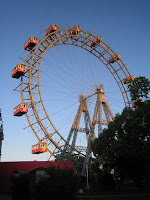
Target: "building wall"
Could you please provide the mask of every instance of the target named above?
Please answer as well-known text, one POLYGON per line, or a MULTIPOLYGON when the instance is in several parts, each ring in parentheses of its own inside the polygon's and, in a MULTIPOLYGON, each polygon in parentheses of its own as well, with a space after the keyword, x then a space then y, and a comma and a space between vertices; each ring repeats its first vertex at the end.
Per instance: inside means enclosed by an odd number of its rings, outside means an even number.
POLYGON ((16 171, 30 172, 31 171, 37 168, 44 167, 42 168, 46 168, 54 166, 57 168, 58 166, 61 169, 65 169, 67 170, 74 169, 72 163, 68 162, 58 161, 54 162, 48 161, 30 161, 26 162, 0 162, 0 193, 7 193, 11 192, 11 184, 10 180, 9 180, 12 174, 16 171))

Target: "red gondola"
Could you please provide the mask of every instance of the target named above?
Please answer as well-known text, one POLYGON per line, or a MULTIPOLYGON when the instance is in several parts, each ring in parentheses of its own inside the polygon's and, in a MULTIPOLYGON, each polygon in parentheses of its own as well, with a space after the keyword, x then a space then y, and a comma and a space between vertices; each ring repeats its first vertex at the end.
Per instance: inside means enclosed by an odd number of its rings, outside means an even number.
POLYGON ((69 32, 69 35, 76 35, 81 31, 81 27, 79 25, 75 25, 69 32))
POLYGON ((116 61, 121 59, 121 57, 119 53, 116 53, 116 54, 109 58, 109 63, 113 63, 116 62, 116 61))
POLYGON ((123 83, 126 84, 128 84, 132 82, 133 80, 134 82, 134 77, 135 79, 134 75, 132 75, 128 77, 124 79, 123 78, 123 83))
POLYGON ((132 103, 132 108, 135 108, 136 107, 134 103, 132 103))
POLYGON ((26 70, 26 66, 23 64, 18 64, 12 71, 12 78, 17 78, 17 79, 21 76, 25 74, 26 70))
POLYGON ((32 50, 37 43, 37 37, 33 36, 31 36, 25 44, 24 47, 24 49, 29 51, 32 50))
POLYGON ((48 151, 48 148, 47 143, 45 143, 41 142, 43 143, 39 143, 37 144, 32 146, 32 154, 36 154, 43 153, 48 151))
POLYGON ((28 112, 28 107, 29 107, 27 103, 20 103, 19 105, 14 108, 13 113, 14 116, 21 116, 26 113, 28 112))
POLYGON ((97 36, 96 39, 95 37, 93 41, 91 41, 91 47, 95 47, 96 45, 101 43, 102 41, 102 37, 101 36, 97 36))
POLYGON ((45 35, 46 37, 49 33, 56 32, 58 30, 58 26, 55 24, 53 24, 46 30, 45 35))

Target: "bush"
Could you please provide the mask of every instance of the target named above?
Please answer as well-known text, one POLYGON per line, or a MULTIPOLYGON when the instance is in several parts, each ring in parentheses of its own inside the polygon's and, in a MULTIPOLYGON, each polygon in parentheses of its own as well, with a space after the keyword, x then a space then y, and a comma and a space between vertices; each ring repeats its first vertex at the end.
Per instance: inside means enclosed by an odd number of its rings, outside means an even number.
POLYGON ((63 199, 67 200, 67 199, 71 200, 75 199, 77 187, 77 180, 73 170, 63 170, 59 168, 51 167, 43 170, 45 170, 47 176, 44 178, 40 179, 38 183, 35 184, 35 190, 36 198, 37 200, 46 199, 51 199, 55 200, 56 199, 63 200, 63 199))

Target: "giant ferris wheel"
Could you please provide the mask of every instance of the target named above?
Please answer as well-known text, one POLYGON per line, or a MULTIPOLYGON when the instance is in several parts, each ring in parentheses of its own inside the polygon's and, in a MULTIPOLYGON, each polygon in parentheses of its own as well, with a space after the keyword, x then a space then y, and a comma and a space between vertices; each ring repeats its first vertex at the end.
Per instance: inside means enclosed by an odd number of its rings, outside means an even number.
POLYGON ((110 100, 114 99, 114 103, 118 108, 118 100, 122 99, 124 106, 130 106, 130 97, 127 88, 127 83, 133 80, 134 76, 130 74, 125 64, 122 62, 120 54, 113 51, 110 46, 103 41, 101 36, 95 36, 90 32, 83 31, 79 25, 76 25, 72 28, 68 27, 62 29, 53 23, 45 32, 45 36, 39 37, 31 36, 24 46, 26 53, 24 57, 20 57, 21 61, 12 71, 12 77, 20 80, 20 84, 13 90, 21 92, 22 101, 14 110, 14 115, 19 116, 26 113, 27 120, 29 125, 36 137, 39 144, 48 144, 49 159, 53 158, 57 158, 65 160, 69 157, 79 159, 79 157, 84 158, 84 166, 88 161, 90 153, 90 142, 102 132, 103 127, 106 127, 110 121, 114 119, 113 113, 106 98, 107 88, 113 88, 115 85, 115 90, 109 93, 110 100), (119 96, 114 92, 118 90, 119 96), (79 137, 80 144, 77 142, 79 137))

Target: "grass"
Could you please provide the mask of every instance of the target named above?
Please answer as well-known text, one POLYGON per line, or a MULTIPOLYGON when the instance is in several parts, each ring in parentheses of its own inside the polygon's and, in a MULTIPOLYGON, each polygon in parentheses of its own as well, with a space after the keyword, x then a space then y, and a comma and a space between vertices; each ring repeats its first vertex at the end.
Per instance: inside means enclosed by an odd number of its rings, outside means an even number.
POLYGON ((108 195, 90 195, 86 194, 85 196, 85 194, 83 195, 77 196, 77 200, 150 200, 150 194, 124 194, 108 195))

